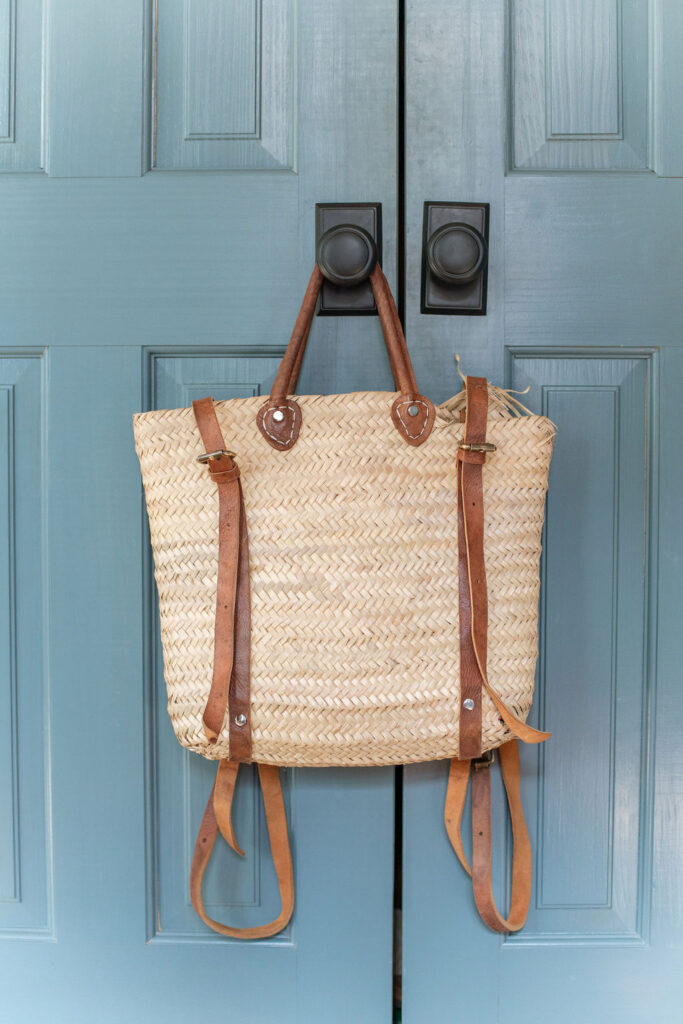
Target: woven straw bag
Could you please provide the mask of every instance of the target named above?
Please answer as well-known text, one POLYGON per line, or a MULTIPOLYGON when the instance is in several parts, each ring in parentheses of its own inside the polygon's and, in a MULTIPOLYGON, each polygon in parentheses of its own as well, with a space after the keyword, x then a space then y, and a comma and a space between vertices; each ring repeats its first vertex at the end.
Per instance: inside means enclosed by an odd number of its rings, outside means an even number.
POLYGON ((546 418, 528 414, 513 398, 479 378, 469 378, 460 394, 437 408, 419 393, 395 305, 379 265, 370 277, 398 392, 293 397, 323 277, 316 267, 270 397, 194 402, 193 408, 142 413, 133 420, 148 510, 158 592, 169 712, 179 743, 220 763, 198 839, 190 881, 193 904, 204 921, 221 934, 250 939, 274 934, 286 924, 293 910, 293 872, 277 766, 385 765, 451 758, 445 823, 457 854, 469 872, 458 831, 472 762, 473 812, 482 839, 474 848, 475 899, 485 921, 497 931, 520 928, 526 916, 531 876, 530 851, 519 799, 519 764, 515 737, 534 743, 548 736, 524 725, 532 702, 537 651, 537 617, 541 536, 554 427, 546 418), (282 895, 282 913, 261 928, 236 929, 211 920, 202 906, 201 880, 219 830, 239 853, 229 815, 240 762, 258 762, 271 844, 282 895), (515 838, 512 904, 507 920, 497 913, 490 894, 490 806, 488 766, 492 749, 499 748, 515 838))

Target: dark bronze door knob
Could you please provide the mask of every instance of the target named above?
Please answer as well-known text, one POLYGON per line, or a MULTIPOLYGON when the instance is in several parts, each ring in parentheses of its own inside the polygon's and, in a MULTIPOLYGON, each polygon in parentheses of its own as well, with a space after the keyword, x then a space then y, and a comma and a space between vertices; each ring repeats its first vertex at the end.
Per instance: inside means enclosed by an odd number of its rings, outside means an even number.
POLYGON ((352 224, 341 224, 330 228, 319 238, 317 257, 317 261, 321 271, 328 280, 339 286, 348 287, 360 284, 368 278, 377 261, 377 247, 371 235, 360 226, 352 224))
POLYGON ((430 271, 437 279, 447 284, 465 284, 471 282, 481 273, 487 258, 487 245, 480 232, 470 225, 460 222, 453 222, 444 225, 436 230, 430 237, 427 244, 427 259, 430 271))

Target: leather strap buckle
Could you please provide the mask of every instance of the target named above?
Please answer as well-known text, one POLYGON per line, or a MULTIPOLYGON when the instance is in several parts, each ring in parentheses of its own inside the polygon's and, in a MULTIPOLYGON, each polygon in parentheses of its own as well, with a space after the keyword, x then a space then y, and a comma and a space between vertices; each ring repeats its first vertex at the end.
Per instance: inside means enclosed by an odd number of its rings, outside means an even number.
POLYGON ((492 749, 481 755, 480 757, 472 759, 471 766, 474 771, 491 768, 495 761, 495 750, 492 749))
POLYGON ((473 442, 469 443, 461 442, 458 447, 462 450, 466 451, 485 452, 494 452, 497 450, 497 446, 490 442, 473 442))
POLYGON ((211 460, 218 460, 225 456, 236 458, 236 453, 225 449, 220 449, 215 451, 203 454, 197 457, 197 461, 204 464, 211 460))

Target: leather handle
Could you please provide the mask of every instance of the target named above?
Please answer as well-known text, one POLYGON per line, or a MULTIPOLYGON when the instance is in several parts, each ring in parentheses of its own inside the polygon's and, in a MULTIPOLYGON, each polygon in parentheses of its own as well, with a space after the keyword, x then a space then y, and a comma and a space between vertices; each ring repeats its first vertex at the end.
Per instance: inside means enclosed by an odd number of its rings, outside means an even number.
POLYGON ((287 348, 280 363, 270 395, 271 403, 282 404, 286 399, 288 394, 294 393, 303 356, 315 313, 318 298, 324 278, 316 263, 311 275, 287 348))
MULTIPOLYGON (((393 424, 409 444, 416 445, 424 442, 431 431, 435 416, 433 404, 418 392, 414 372, 395 304, 381 267, 377 263, 370 277, 396 389, 401 394, 390 410, 393 424)), ((288 450, 296 443, 302 423, 301 409, 293 398, 307 343, 323 278, 322 272, 316 264, 311 277, 287 349, 280 364, 268 401, 262 406, 257 415, 257 423, 261 432, 270 445, 279 450, 288 450)))
POLYGON ((258 769, 265 810, 270 846, 279 886, 281 909, 277 917, 267 924, 248 928, 235 928, 212 919, 205 910, 202 893, 203 876, 212 854, 219 830, 232 849, 243 855, 235 839, 231 816, 232 806, 239 767, 239 762, 221 761, 204 814, 196 842, 190 873, 190 894, 193 907, 204 923, 214 931, 224 936, 244 940, 267 938, 278 933, 288 924, 294 910, 294 887, 293 868, 279 768, 269 765, 258 764, 258 769))
MULTIPOLYGON (((396 390, 411 397, 417 397, 418 391, 413 369, 403 331, 389 286, 381 267, 377 264, 369 277, 378 311, 396 390)), ((288 346, 277 373, 270 395, 272 402, 281 402, 295 393, 303 358, 308 340, 323 279, 323 275, 316 265, 310 279, 288 346)))
POLYGON ((522 928, 527 918, 530 901, 532 878, 532 851, 521 800, 519 751, 517 740, 511 740, 498 748, 504 785, 509 807, 513 838, 513 855, 510 909, 507 917, 502 916, 495 903, 492 885, 492 833, 490 779, 490 766, 477 767, 476 762, 455 759, 451 760, 445 807, 445 825, 451 844, 463 867, 472 877, 475 903, 482 919, 493 931, 500 933, 517 931, 522 928), (461 827, 466 796, 470 774, 472 778, 472 868, 468 863, 462 842, 461 827))
POLYGON ((417 398, 419 393, 405 337, 391 289, 380 265, 376 264, 369 278, 372 288, 384 337, 396 388, 404 395, 411 398, 417 398))
MULTIPOLYGON (((380 273, 375 275, 374 286, 377 290, 383 290, 387 297, 392 324, 393 332, 397 337, 397 341, 407 362, 408 371, 412 378, 413 389, 417 392, 417 388, 404 334, 396 306, 387 280, 380 267, 380 273)), ((287 396, 295 394, 302 364, 313 320, 311 316, 301 338, 286 391, 287 396)), ((394 354, 394 348, 387 346, 392 376, 396 390, 401 391, 399 377, 394 354)))

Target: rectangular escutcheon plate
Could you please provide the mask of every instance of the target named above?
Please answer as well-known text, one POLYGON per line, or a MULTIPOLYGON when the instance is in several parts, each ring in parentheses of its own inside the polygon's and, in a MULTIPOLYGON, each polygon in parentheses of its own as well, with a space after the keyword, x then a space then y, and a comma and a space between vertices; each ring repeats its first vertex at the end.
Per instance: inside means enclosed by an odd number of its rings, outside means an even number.
POLYGON ((421 312, 428 314, 457 315, 486 315, 489 203, 448 203, 424 202, 421 295, 421 312))
MULTIPOLYGON (((377 251, 377 259, 381 263, 382 258, 381 203, 365 203, 351 204, 331 203, 329 204, 316 204, 316 254, 318 254, 320 238, 332 228, 346 224, 353 225, 366 231, 374 241, 377 251)), ((370 283, 366 280, 359 284, 350 286, 344 286, 325 280, 322 288, 318 311, 318 315, 339 316, 376 315, 377 312, 370 283)))

